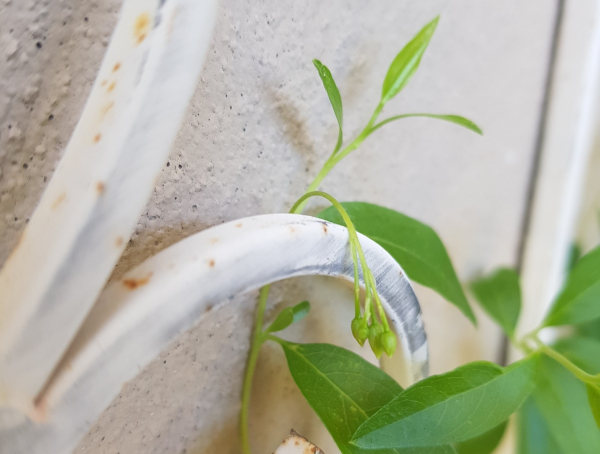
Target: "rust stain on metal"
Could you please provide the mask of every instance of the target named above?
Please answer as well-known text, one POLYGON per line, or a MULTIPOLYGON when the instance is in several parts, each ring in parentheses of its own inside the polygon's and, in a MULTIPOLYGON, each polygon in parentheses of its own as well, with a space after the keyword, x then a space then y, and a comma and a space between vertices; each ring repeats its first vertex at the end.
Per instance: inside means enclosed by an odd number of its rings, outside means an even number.
POLYGON ((118 248, 119 247, 123 244, 123 238, 120 236, 118 236, 115 240, 115 244, 118 248))
POLYGON ((112 92, 114 89, 116 85, 116 81, 114 81, 108 86, 107 90, 108 92, 112 92))
POLYGON ((100 181, 99 180, 96 184, 96 190, 98 194, 103 194, 106 188, 104 183, 100 181))
POLYGON ((93 143, 98 143, 101 139, 102 138, 101 133, 97 133, 94 137, 93 141, 95 142, 93 143))
POLYGON ((121 63, 119 62, 117 62, 113 67, 112 71, 113 73, 119 70, 121 66, 121 63))
POLYGON ((150 15, 147 13, 141 13, 137 18, 134 24, 134 35, 137 45, 144 41, 149 31, 150 25, 150 15))
POLYGON ((241 228, 242 227, 242 223, 239 223, 234 226, 237 228, 241 228))
POLYGON ((214 259, 210 259, 208 265, 209 263, 209 267, 212 268, 215 266, 215 261, 214 259))
POLYGON ((108 113, 114 106, 114 102, 111 101, 102 107, 100 113, 100 121, 104 120, 104 119, 108 113))
POLYGON ((106 86, 108 82, 106 81, 108 80, 103 80, 101 84, 102 87, 106 86))
POLYGON ((67 197, 66 192, 63 191, 54 201, 51 206, 53 210, 55 209, 65 201, 66 201, 67 197))
POLYGON ((326 224, 322 224, 322 227, 325 234, 329 233, 328 232, 328 228, 326 224))
POLYGON ((130 290, 134 290, 148 283, 150 280, 153 274, 154 273, 150 272, 143 278, 138 279, 134 278, 129 278, 122 281, 124 286, 130 290))

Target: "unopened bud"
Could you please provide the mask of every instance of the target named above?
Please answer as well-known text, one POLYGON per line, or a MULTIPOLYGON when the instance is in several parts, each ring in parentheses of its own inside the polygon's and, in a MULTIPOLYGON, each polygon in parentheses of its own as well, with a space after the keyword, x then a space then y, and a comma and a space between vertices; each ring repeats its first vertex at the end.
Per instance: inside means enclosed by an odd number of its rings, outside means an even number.
POLYGON ((353 319, 351 326, 352 332, 354 337, 361 346, 363 346, 368 337, 369 331, 367 321, 362 317, 353 319))
POLYGON ((369 328, 369 343, 373 352, 378 359, 380 358, 383 352, 383 347, 381 343, 381 337, 380 337, 384 330, 384 326, 379 323, 375 322, 369 328))
POLYGON ((396 335, 389 329, 380 334, 380 341, 383 349, 388 357, 393 357, 392 356, 395 351, 397 343, 396 335))

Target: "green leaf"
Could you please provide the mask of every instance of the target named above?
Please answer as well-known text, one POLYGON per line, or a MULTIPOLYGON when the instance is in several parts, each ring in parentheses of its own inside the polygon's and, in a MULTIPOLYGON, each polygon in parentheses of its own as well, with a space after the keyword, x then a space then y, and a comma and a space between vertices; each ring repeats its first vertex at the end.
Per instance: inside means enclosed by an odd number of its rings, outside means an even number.
POLYGON ((600 341, 592 338, 576 337, 560 339, 553 347, 557 351, 566 357, 577 366, 586 372, 593 375, 600 373, 600 341))
POLYGON ((475 281, 471 286, 472 291, 476 299, 487 313, 502 327, 509 337, 513 338, 521 307, 521 293, 518 273, 511 269, 503 268, 498 270, 491 275, 475 281))
POLYGON ((470 130, 480 135, 483 135, 483 131, 475 123, 468 119, 457 115, 443 115, 420 113, 414 113, 410 114, 405 114, 392 117, 382 121, 371 128, 370 133, 389 123, 397 120, 414 117, 421 117, 437 119, 450 122, 470 130))
MULTIPOLYGON (((434 290, 460 309, 472 322, 476 323, 474 315, 470 307, 444 245, 434 230, 430 227, 414 219, 392 210, 373 204, 357 202, 341 203, 354 224, 356 230, 379 244, 400 264, 410 279, 434 290)), ((344 221, 335 208, 331 207, 319 213, 318 217, 340 225, 345 225, 344 221)))
POLYGON ((283 330, 292 324, 298 322, 307 315, 310 309, 310 304, 308 301, 304 301, 294 306, 285 308, 281 311, 273 322, 265 331, 265 333, 271 333, 283 330))
POLYGON ((424 27, 397 55, 391 64, 386 75, 382 88, 381 103, 386 103, 399 93, 406 85, 419 66, 422 57, 433 35, 439 20, 439 15, 424 27))
POLYGON ((436 445, 461 442, 487 432, 505 420, 516 411, 534 387, 538 367, 538 355, 533 355, 504 369, 489 362, 476 362, 465 365, 445 374, 430 377, 417 383, 406 390, 380 410, 360 427, 351 439, 354 444, 365 449, 399 448, 436 445))
POLYGON ((337 144, 333 153, 334 154, 338 152, 342 145, 343 139, 342 124, 343 126, 343 112, 342 101, 340 93, 329 69, 318 60, 314 58, 313 63, 318 72, 328 96, 338 123, 339 129, 337 144))
POLYGON ((600 247, 597 247, 580 259, 569 276, 565 286, 557 298, 545 320, 544 326, 553 326, 580 323, 600 317, 600 247))
MULTIPOLYGON (((576 337, 563 339, 557 342, 554 347, 559 352, 565 356, 577 366, 589 373, 594 375, 600 373, 600 341, 590 338, 580 338, 576 337)), ((586 388, 589 405, 597 425, 600 429, 600 387, 586 383, 586 388)))
POLYGON ((555 361, 543 355, 540 361, 540 371, 538 384, 532 395, 536 405, 543 417, 560 451, 566 453, 589 454, 596 454, 600 452, 600 434, 589 406, 585 386, 566 369, 555 361))
POLYGON ((573 243, 570 248, 568 257, 566 270, 568 273, 572 272, 575 266, 581 257, 582 252, 580 247, 577 243, 573 243))
POLYGON ((517 422, 517 454, 566 454, 560 450, 549 428, 531 396, 530 396, 521 407, 518 413, 517 422))
POLYGON ((455 448, 458 454, 491 454, 499 444, 503 437, 508 423, 508 421, 503 422, 489 431, 475 438, 456 444, 455 448))
POLYGON ((600 429, 600 387, 590 384, 586 384, 586 388, 590 407, 598 428, 600 429))
POLYGON ((354 353, 339 347, 327 344, 296 344, 283 341, 281 344, 284 350, 292 376, 305 398, 320 418, 343 454, 451 454, 456 452, 449 446, 403 450, 367 451, 347 444, 355 430, 372 415, 402 391, 401 387, 383 371, 354 353))

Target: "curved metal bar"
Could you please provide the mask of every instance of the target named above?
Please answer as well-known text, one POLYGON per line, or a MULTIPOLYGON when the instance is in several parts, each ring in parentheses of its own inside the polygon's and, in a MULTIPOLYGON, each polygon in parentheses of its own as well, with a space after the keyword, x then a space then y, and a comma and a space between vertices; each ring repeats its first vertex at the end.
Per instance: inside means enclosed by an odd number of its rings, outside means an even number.
MULTIPOLYGON (((315 218, 301 215, 278 214, 246 218, 208 229, 185 239, 149 259, 106 288, 53 376, 37 400, 34 417, 47 422, 39 424, 25 417, 11 419, 8 409, 0 410, 0 439, 9 452, 16 454, 66 453, 72 450, 91 424, 121 390, 123 383, 131 379, 166 347, 178 334, 191 327, 213 304, 229 300, 235 294, 254 290, 264 285, 296 276, 315 275, 333 276, 353 281, 353 265, 349 254, 347 229, 315 218)), ((366 237, 359 235, 366 259, 376 279, 380 297, 397 333, 414 381, 427 375, 428 360, 427 345, 418 301, 404 272, 386 251, 366 237)))
POLYGON ((0 404, 15 406, 26 412, 63 355, 103 288, 122 252, 155 186, 156 179, 167 157, 194 90, 210 41, 217 0, 126 0, 123 4, 119 21, 83 113, 60 162, 17 246, 0 272, 0 404))

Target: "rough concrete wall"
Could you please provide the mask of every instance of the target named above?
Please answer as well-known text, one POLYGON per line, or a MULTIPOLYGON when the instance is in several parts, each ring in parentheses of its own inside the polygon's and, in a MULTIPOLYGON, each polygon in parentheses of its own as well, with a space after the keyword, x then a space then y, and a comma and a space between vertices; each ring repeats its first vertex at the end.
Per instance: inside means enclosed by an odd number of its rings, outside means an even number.
MULTIPOLYGON (((383 114, 417 111, 464 114, 484 128, 484 139, 451 125, 420 118, 385 127, 333 172, 322 187, 339 199, 369 201, 397 209, 434 226, 446 244, 462 280, 497 266, 516 262, 553 31, 555 2, 506 0, 501 2, 455 0, 409 1, 262 1, 222 0, 210 55, 173 152, 126 252, 115 271, 115 277, 166 246, 206 227, 244 216, 287 210, 318 170, 334 144, 337 132, 334 117, 310 59, 319 58, 332 69, 344 101, 347 137, 358 133, 376 104, 386 68, 401 46, 424 24, 441 12, 439 28, 415 78, 383 114)), ((0 7, 0 263, 4 261, 34 208, 79 116, 118 14, 119 1, 63 0, 3 0, 0 7)), ((248 294, 189 332, 127 386, 81 444, 78 452, 238 452, 236 415, 254 298, 248 294)), ((426 289, 418 288, 431 341, 432 371, 440 372, 477 358, 498 359, 499 335, 482 316, 478 332, 456 310, 426 289)), ((278 293, 289 302, 305 297, 320 280, 306 279, 278 285, 278 293)), ((294 394, 289 378, 266 376, 278 384, 273 393, 294 394)), ((285 420, 277 414, 255 409, 256 431, 261 421, 285 420)), ((260 439, 255 452, 271 452, 278 440, 260 439)), ((280 370, 276 352, 262 360, 268 370, 280 370)), ((304 418, 299 424, 310 432, 315 419, 304 418)), ((314 440, 331 454, 331 442, 314 440)))

